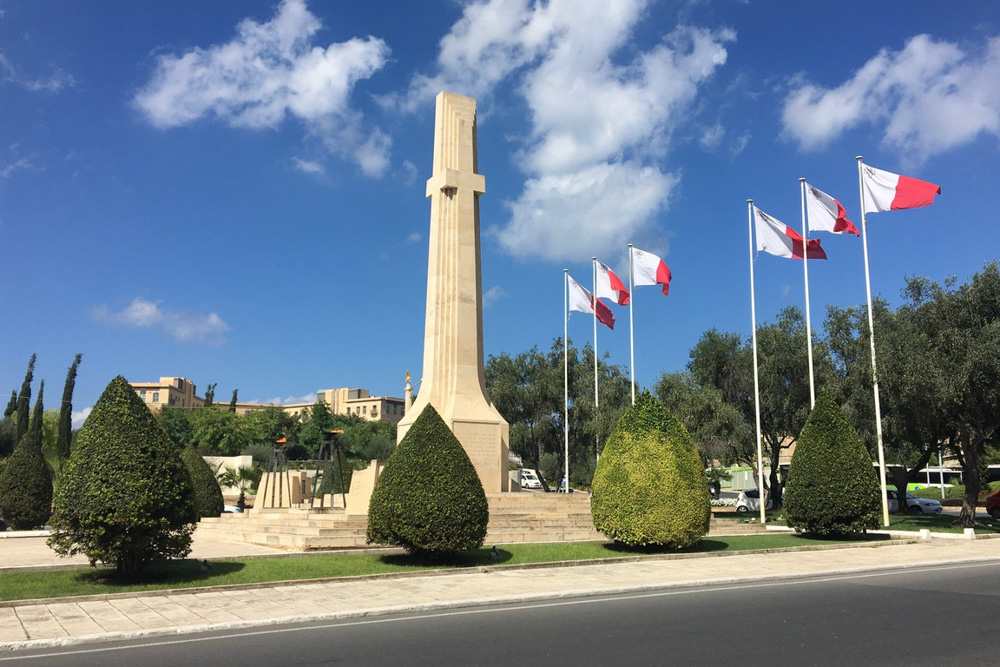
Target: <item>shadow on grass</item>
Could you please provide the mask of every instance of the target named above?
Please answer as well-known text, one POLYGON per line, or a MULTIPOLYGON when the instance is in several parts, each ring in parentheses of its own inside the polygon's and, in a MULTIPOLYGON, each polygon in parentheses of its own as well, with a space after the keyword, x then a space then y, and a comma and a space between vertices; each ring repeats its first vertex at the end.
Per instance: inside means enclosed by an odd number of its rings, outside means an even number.
POLYGON ((244 568, 244 564, 237 562, 211 562, 211 569, 206 569, 201 560, 185 559, 181 560, 154 563, 148 566, 138 578, 132 579, 123 578, 113 569, 101 569, 82 571, 73 578, 79 582, 93 585, 122 586, 153 585, 169 587, 204 583, 206 585, 211 585, 213 579, 240 571, 244 568))
POLYGON ((504 549, 494 548, 481 548, 465 552, 449 554, 436 554, 425 552, 416 552, 401 554, 389 554, 383 555, 379 558, 383 563, 400 567, 417 567, 421 568, 448 567, 462 568, 501 564, 511 560, 512 554, 504 549))
POLYGON ((606 550, 612 552, 616 555, 652 555, 682 553, 698 553, 720 551, 728 549, 730 545, 723 541, 708 539, 704 539, 689 547, 678 549, 667 546, 659 545, 631 546, 620 543, 613 542, 603 545, 606 550))

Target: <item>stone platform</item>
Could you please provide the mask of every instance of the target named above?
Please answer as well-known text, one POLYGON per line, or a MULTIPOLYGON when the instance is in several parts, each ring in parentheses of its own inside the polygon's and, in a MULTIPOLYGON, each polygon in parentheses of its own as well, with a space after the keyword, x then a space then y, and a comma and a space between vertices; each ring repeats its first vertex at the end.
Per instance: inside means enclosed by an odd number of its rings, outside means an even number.
MULTIPOLYGON (((199 534, 216 539, 230 540, 293 551, 302 551, 367 547, 366 539, 367 517, 363 515, 349 515, 341 508, 312 509, 306 508, 269 509, 202 519, 198 527, 199 534)), ((526 493, 489 493, 488 497, 490 517, 485 544, 500 544, 586 541, 604 541, 604 536, 595 530, 592 523, 589 498, 586 494, 526 493)), ((761 525, 732 520, 712 518, 710 529, 711 535, 726 535, 767 532, 761 525)))

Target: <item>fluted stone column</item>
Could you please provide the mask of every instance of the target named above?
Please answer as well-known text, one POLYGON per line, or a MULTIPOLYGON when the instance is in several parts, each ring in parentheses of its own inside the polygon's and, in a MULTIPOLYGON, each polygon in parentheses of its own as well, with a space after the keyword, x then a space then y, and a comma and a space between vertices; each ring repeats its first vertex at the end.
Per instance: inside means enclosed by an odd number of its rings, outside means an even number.
POLYGON ((476 105, 474 99, 444 92, 437 95, 432 178, 428 179, 426 195, 431 201, 427 295, 423 365, 423 376, 417 397, 398 425, 398 440, 402 438, 427 404, 433 405, 460 441, 476 468, 486 492, 508 491, 508 460, 509 426, 490 401, 485 387, 483 341, 479 198, 485 191, 485 178, 478 173, 476 135, 476 105))

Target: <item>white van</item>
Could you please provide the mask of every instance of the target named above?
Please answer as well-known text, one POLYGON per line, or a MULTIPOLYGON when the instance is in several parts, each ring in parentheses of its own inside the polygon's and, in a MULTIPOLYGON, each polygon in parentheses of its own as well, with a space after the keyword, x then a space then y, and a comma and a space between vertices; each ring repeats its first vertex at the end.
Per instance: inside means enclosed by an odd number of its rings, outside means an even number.
POLYGON ((534 471, 529 469, 521 469, 520 474, 520 485, 522 488, 535 489, 541 489, 542 485, 540 480, 534 471))

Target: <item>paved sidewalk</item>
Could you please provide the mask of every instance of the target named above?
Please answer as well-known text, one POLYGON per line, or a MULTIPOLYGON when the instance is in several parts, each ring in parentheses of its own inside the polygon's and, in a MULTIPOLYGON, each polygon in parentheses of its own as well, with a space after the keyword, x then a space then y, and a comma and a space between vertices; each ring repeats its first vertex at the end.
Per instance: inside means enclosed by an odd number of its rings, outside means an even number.
POLYGON ((548 567, 492 567, 441 574, 426 573, 309 583, 114 596, 96 600, 0 604, 0 651, 126 639, 130 637, 174 635, 212 630, 244 628, 278 623, 336 619, 386 613, 517 602, 594 594, 607 594, 684 586, 759 581, 814 575, 928 566, 977 561, 1000 561, 1000 539, 938 540, 915 543, 890 542, 864 546, 775 553, 698 554, 647 559, 632 562, 548 567))

